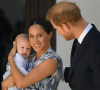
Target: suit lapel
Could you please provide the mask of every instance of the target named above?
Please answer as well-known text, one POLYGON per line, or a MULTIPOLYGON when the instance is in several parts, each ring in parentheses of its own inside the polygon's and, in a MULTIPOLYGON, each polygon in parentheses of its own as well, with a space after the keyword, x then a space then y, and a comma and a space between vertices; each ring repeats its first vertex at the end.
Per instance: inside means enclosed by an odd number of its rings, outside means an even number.
MULTIPOLYGON (((76 65, 81 58, 81 57, 84 53, 86 49, 87 47, 88 49, 88 45, 91 39, 91 37, 93 34, 95 30, 94 31, 94 26, 87 34, 84 39, 82 43, 73 57, 74 58, 70 58, 72 59, 71 62, 72 60, 71 67, 69 74, 69 82, 72 75, 73 71, 74 70, 76 65)), ((72 56, 71 55, 71 57, 72 57, 72 56)))
POLYGON ((73 57, 71 61, 72 61, 71 66, 71 67, 69 75, 69 80, 71 76, 73 71, 75 68, 75 66, 80 59, 83 54, 84 53, 86 48, 88 45, 89 44, 84 44, 86 45, 81 45, 78 49, 74 56, 73 57))

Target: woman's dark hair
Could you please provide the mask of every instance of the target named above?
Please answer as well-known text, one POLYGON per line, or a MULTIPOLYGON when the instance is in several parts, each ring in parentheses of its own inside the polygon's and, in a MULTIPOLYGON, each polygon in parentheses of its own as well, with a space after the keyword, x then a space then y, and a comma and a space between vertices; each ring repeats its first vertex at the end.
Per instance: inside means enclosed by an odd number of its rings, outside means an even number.
POLYGON ((37 24, 41 25, 48 35, 50 32, 53 32, 53 27, 51 23, 49 22, 51 21, 47 21, 45 18, 41 17, 42 18, 36 18, 32 20, 29 26, 29 27, 33 25, 37 24))

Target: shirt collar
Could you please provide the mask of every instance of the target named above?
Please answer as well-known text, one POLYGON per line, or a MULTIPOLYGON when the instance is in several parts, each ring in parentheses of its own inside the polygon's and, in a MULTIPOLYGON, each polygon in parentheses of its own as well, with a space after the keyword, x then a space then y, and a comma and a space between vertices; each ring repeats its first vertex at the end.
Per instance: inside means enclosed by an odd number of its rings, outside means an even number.
POLYGON ((83 40, 87 33, 91 30, 92 26, 89 22, 89 24, 87 26, 78 39, 78 42, 81 44, 83 40))

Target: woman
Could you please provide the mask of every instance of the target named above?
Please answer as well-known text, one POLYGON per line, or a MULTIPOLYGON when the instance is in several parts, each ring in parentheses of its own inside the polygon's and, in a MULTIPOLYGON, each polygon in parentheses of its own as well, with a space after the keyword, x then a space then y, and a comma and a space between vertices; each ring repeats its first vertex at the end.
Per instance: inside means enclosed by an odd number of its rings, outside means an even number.
POLYGON ((32 48, 33 48, 36 53, 36 56, 32 58, 33 59, 29 61, 28 65, 28 69, 26 69, 30 72, 25 76, 19 71, 15 64, 13 60, 13 58, 16 52, 16 45, 15 41, 12 49, 10 53, 9 52, 8 60, 11 67, 11 70, 14 81, 17 87, 20 89, 25 88, 22 90, 56 90, 60 80, 62 71, 62 61, 60 57, 53 51, 50 45, 50 40, 52 36, 53 32, 52 31, 52 27, 50 23, 44 19, 43 18, 39 18, 34 20, 33 21, 30 26, 28 31, 30 44, 32 48))

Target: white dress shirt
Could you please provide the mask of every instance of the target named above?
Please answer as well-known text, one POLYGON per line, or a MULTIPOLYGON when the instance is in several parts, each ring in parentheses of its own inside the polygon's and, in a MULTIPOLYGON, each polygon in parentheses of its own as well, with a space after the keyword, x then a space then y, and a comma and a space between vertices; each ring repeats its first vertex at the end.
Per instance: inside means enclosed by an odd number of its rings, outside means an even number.
POLYGON ((87 26, 78 39, 79 43, 81 44, 83 40, 87 33, 91 30, 92 26, 89 22, 89 24, 87 26))

